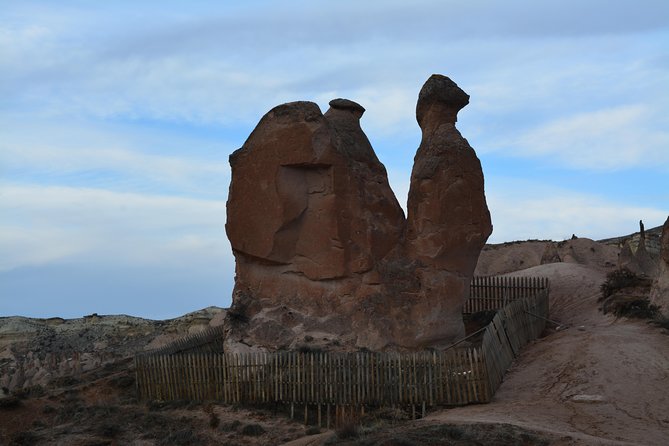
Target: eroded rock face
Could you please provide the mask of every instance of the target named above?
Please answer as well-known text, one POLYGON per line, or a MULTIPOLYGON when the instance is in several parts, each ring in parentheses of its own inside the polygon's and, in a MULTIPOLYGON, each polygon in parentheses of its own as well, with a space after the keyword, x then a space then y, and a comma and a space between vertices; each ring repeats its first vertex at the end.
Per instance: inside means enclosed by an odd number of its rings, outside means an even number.
POLYGON ((358 121, 364 109, 351 101, 334 100, 332 107, 324 116, 316 104, 308 102, 296 102, 278 106, 264 116, 243 147, 230 156, 233 176, 229 195, 227 232, 236 255, 252 261, 276 266, 284 273, 300 274, 313 281, 343 278, 355 273, 363 273, 373 268, 375 260, 383 257, 397 244, 401 234, 404 215, 388 184, 386 172, 361 129, 358 121))
POLYGON ((230 349, 239 349, 245 344, 270 348, 295 347, 303 338, 375 349, 416 347, 449 343, 464 334, 461 309, 480 250, 491 231, 490 218, 485 202, 481 166, 474 152, 454 126, 457 111, 467 103, 469 97, 445 76, 432 76, 421 91, 416 114, 423 131, 423 140, 416 156, 409 205, 409 224, 388 183, 386 171, 358 123, 365 109, 351 100, 334 99, 324 115, 315 103, 295 102, 277 106, 263 117, 242 148, 231 154, 232 178, 228 202, 227 232, 236 258, 236 275, 229 338, 230 349))
POLYGON ((660 243, 660 257, 659 261, 658 274, 651 290, 650 299, 651 303, 660 306, 660 310, 665 317, 669 317, 669 216, 663 225, 660 243))

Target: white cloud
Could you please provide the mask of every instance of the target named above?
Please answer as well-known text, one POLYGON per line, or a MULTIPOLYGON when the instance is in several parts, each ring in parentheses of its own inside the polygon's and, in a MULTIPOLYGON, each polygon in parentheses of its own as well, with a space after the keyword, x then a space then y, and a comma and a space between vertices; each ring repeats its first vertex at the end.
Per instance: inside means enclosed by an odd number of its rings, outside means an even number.
POLYGON ((571 167, 604 170, 618 169, 646 165, 669 168, 669 132, 663 129, 651 127, 647 124, 653 113, 644 105, 633 105, 600 110, 593 112, 581 113, 559 118, 530 130, 509 144, 517 154, 530 157, 545 157, 556 160, 571 167))
POLYGON ((492 181, 497 187, 487 186, 487 198, 493 221, 494 230, 489 242, 498 243, 515 240, 542 239, 563 240, 575 234, 581 237, 600 239, 633 233, 638 229, 637 222, 642 218, 648 227, 661 225, 669 213, 669 208, 638 206, 617 202, 608 198, 577 192, 572 190, 549 187, 542 183, 497 178, 492 181))
POLYGON ((225 202, 113 192, 103 190, 60 187, 21 186, 4 184, 0 186, 0 235, 0 251, 4 252, 0 268, 6 270, 45 263, 86 260, 96 264, 153 265, 174 265, 185 264, 190 269, 214 268, 223 264, 231 265, 231 254, 224 228, 225 216, 225 202))
POLYGON ((175 135, 169 131, 138 132, 136 128, 127 126, 105 126, 95 122, 91 123, 53 119, 36 118, 27 124, 23 119, 0 114, 2 139, 0 143, 0 168, 8 180, 19 178, 23 182, 30 181, 39 183, 48 182, 65 185, 78 184, 82 178, 89 178, 87 186, 127 190, 135 190, 173 193, 198 197, 225 197, 230 176, 230 167, 227 159, 234 147, 224 141, 200 138, 194 135, 175 135))

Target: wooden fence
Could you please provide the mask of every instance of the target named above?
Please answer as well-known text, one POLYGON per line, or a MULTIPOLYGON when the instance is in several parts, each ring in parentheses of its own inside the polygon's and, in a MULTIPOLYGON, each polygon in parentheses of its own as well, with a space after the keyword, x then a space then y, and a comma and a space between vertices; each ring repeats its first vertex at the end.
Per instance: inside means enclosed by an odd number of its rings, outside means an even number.
POLYGON ((544 278, 524 281, 481 281, 476 286, 488 305, 492 306, 501 296, 509 301, 495 316, 484 332, 480 345, 449 349, 441 352, 389 353, 360 352, 352 353, 312 353, 290 352, 231 354, 201 351, 170 353, 166 350, 136 356, 137 391, 140 399, 155 400, 214 400, 226 403, 279 403, 304 405, 306 415, 308 406, 317 408, 319 426, 322 405, 327 409, 328 426, 331 405, 338 412, 342 407, 395 406, 425 407, 489 402, 502 381, 505 372, 522 347, 542 333, 548 313, 548 283, 544 278), (523 289, 502 293, 486 292, 482 283, 495 287, 514 283, 523 289), (530 287, 537 291, 532 296, 520 297, 530 287))
POLYGON ((496 310, 501 308, 515 300, 528 298, 536 295, 543 290, 548 290, 549 286, 549 282, 547 278, 541 277, 520 277, 498 276, 478 276, 473 278, 470 284, 470 295, 463 308, 463 314, 469 314, 486 310, 496 310))
POLYGON ((427 352, 403 354, 362 352, 354 353, 303 353, 297 352, 226 354, 200 354, 141 356, 136 359, 141 398, 161 400, 215 400, 227 403, 259 403, 278 402, 282 403, 393 406, 425 403, 429 406, 447 404, 463 404, 490 400, 486 377, 486 369, 481 348, 452 349, 444 352, 427 352))
POLYGON ((157 349, 141 353, 138 355, 172 355, 180 353, 222 353, 224 350, 223 342, 224 338, 224 327, 223 325, 209 328, 201 332, 186 336, 157 349))

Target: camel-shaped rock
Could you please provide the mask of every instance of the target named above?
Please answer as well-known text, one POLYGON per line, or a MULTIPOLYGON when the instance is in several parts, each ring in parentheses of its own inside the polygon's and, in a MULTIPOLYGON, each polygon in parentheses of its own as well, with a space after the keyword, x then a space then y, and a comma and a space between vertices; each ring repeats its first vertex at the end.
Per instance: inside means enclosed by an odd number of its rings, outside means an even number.
POLYGON ((325 115, 313 102, 296 102, 278 105, 263 117, 242 147, 230 156, 232 175, 228 201, 226 230, 236 259, 236 273, 227 339, 229 350, 237 351, 248 345, 270 349, 293 348, 307 340, 322 348, 412 349, 444 346, 464 335, 461 311, 479 254, 492 229, 484 192, 484 179, 479 159, 455 127, 458 111, 468 103, 470 97, 446 76, 432 75, 421 89, 416 111, 423 138, 415 157, 406 218, 389 184, 385 167, 378 159, 359 122, 365 108, 347 99, 334 99, 325 115))

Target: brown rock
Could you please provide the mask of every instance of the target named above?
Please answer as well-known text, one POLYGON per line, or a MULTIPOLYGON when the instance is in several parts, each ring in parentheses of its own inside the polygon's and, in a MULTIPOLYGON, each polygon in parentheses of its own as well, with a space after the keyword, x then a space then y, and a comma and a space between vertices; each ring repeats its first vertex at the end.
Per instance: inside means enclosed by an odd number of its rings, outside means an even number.
POLYGON ((236 260, 236 273, 233 305, 228 314, 228 348, 242 350, 245 344, 273 349, 299 346, 306 333, 330 333, 322 338, 346 345, 375 349, 446 345, 464 334, 461 309, 478 255, 491 230, 489 214, 485 205, 481 167, 475 153, 454 127, 456 112, 468 102, 468 96, 446 77, 433 76, 422 90, 416 113, 424 134, 412 178, 410 244, 405 247, 404 234, 407 229, 406 219, 389 185, 387 175, 359 124, 364 108, 351 100, 337 99, 330 102, 330 109, 323 115, 315 103, 297 102, 277 106, 263 117, 242 148, 230 155, 232 172, 226 228, 236 260))
POLYGON ((657 278, 655 280, 651 289, 650 298, 651 303, 659 306, 661 312, 665 317, 669 317, 669 216, 663 225, 660 243, 660 255, 657 278))
POLYGON ((278 106, 265 115, 242 148, 230 156, 233 175, 229 196, 226 229, 235 255, 283 266, 284 272, 303 275, 312 280, 334 279, 369 270, 398 243, 405 217, 389 186, 385 169, 377 158, 359 125, 359 119, 364 109, 351 101, 337 100, 324 117, 315 103, 296 102, 278 106))
POLYGON ((468 103, 470 97, 446 76, 432 75, 421 89, 416 110, 417 119, 422 131, 422 140, 415 157, 408 199, 407 236, 407 254, 418 261, 421 286, 419 297, 420 301, 442 306, 445 323, 440 326, 434 325, 430 337, 457 337, 464 334, 461 316, 462 305, 468 294, 468 286, 473 274, 481 250, 492 231, 492 225, 484 194, 484 181, 480 162, 472 148, 455 127, 458 111, 468 103))
POLYGON ((468 103, 469 96, 447 77, 433 74, 421 89, 417 106, 417 119, 422 131, 422 140, 415 157, 408 200, 407 237, 407 248, 410 254, 426 266, 445 270, 467 277, 472 276, 480 252, 492 231, 491 221, 484 194, 484 181, 480 162, 472 148, 455 127, 458 111, 468 103))

